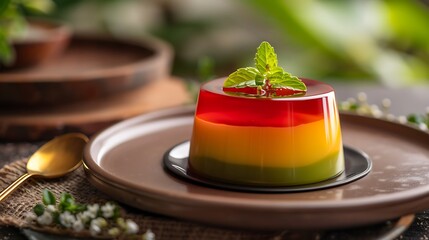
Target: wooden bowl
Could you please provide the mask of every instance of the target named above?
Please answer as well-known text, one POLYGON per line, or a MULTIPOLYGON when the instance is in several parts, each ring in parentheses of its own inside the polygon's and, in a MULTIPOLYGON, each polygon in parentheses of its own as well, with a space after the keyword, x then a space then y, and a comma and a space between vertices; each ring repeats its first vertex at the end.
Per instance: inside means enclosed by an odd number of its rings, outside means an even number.
POLYGON ((11 66, 7 66, 7 68, 20 68, 37 66, 38 65, 54 59, 60 55, 68 45, 71 35, 71 29, 64 24, 50 21, 38 20, 32 20, 29 25, 28 32, 24 37, 12 41, 12 46, 15 52, 15 60, 11 66))
POLYGON ((159 40, 151 38, 141 39, 137 41, 123 40, 101 37, 88 37, 78 36, 72 39, 69 46, 61 56, 54 61, 50 61, 32 68, 10 69, 0 73, 0 108, 7 108, 45 107, 99 99, 139 87, 150 81, 164 78, 169 75, 172 58, 172 51, 170 46, 159 40))

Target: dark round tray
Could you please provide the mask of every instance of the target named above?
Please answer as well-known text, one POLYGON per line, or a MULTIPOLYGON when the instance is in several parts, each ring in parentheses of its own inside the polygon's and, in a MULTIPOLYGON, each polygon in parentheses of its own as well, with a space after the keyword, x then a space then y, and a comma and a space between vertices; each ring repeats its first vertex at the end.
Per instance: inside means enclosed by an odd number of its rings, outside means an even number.
POLYGON ((338 186, 349 183, 363 177, 371 171, 372 164, 367 154, 363 152, 344 145, 345 170, 339 175, 324 181, 310 184, 291 186, 278 186, 274 187, 270 186, 260 186, 242 185, 228 184, 223 182, 211 180, 192 173, 188 168, 189 152, 190 142, 186 141, 175 146, 166 152, 163 162, 166 169, 175 176, 180 177, 194 183, 226 190, 249 192, 274 193, 287 193, 311 191, 335 187, 338 186))

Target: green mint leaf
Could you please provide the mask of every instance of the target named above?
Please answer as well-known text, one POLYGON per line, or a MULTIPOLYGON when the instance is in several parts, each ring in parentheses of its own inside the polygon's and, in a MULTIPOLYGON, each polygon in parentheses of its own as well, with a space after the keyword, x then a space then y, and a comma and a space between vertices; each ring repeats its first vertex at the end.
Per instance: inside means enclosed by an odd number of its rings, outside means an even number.
POLYGON ((304 83, 298 78, 289 74, 289 73, 284 71, 282 67, 275 67, 270 73, 267 77, 268 77, 273 88, 287 88, 300 91, 306 91, 307 89, 304 83))
POLYGON ((58 206, 59 211, 62 212, 63 212, 71 208, 75 205, 75 201, 72 195, 68 193, 62 193, 60 198, 60 202, 58 206))
POLYGON ((87 209, 86 205, 80 204, 72 204, 74 205, 70 205, 66 206, 64 210, 74 214, 85 211, 87 209))
POLYGON ((56 200, 54 194, 48 190, 46 189, 44 189, 42 195, 43 195, 42 199, 44 204, 47 205, 54 205, 56 204, 56 200))
POLYGON ((408 116, 407 119, 408 122, 416 124, 421 124, 419 123, 423 122, 423 120, 421 116, 414 114, 412 114, 408 116))
POLYGON ((43 214, 45 210, 45 209, 44 205, 39 203, 38 205, 37 203, 37 205, 33 207, 33 212, 38 216, 44 215, 43 214))
POLYGON ((306 91, 307 89, 306 85, 298 78, 294 76, 290 76, 290 74, 286 73, 285 73, 281 79, 274 81, 271 82, 273 88, 287 88, 300 91, 306 91))
POLYGON ((257 48, 257 52, 255 56, 255 65, 261 74, 264 74, 268 72, 273 68, 277 67, 278 63, 277 56, 274 50, 274 48, 267 42, 265 41, 260 44, 261 45, 257 48))
POLYGON ((233 87, 238 88, 251 87, 255 87, 256 85, 255 80, 251 80, 243 82, 242 82, 239 84, 233 87))
POLYGON ((235 87, 245 82, 252 81, 254 81, 257 74, 259 73, 257 69, 252 67, 248 67, 244 68, 240 68, 236 71, 229 75, 229 76, 225 81, 223 86, 226 87, 235 87))
POLYGON ((283 70, 283 68, 279 67, 275 67, 267 74, 267 78, 271 81, 269 82, 272 83, 278 81, 282 81, 282 80, 285 76, 291 76, 291 75, 283 70))
POLYGON ((258 73, 255 77, 255 83, 257 86, 261 86, 265 83, 265 79, 264 76, 263 76, 259 74, 258 73))
POLYGON ((67 205, 72 205, 76 202, 75 201, 72 195, 68 193, 63 193, 61 194, 60 203, 67 205))

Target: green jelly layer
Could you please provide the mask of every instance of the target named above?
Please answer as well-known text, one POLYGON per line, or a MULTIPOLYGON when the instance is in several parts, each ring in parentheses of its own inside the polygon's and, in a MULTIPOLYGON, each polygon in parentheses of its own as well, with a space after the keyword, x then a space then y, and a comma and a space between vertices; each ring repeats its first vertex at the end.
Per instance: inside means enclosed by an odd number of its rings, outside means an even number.
POLYGON ((334 177, 344 171, 344 160, 342 151, 328 156, 313 164, 301 167, 293 168, 269 167, 262 167, 226 163, 209 157, 203 157, 193 156, 190 160, 190 169, 192 173, 200 175, 204 177, 219 181, 235 184, 262 186, 287 186, 307 184, 318 182, 334 177))

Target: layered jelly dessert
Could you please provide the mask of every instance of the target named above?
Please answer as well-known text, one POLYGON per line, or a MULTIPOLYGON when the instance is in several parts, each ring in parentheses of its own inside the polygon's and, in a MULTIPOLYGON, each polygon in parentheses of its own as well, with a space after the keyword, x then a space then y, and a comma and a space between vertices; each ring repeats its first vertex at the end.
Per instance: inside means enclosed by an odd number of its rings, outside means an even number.
POLYGON ((333 88, 327 84, 312 80, 303 80, 289 74, 277 65, 277 57, 272 47, 264 41, 258 48, 255 58, 255 67, 240 68, 225 79, 214 80, 203 85, 200 89, 195 116, 189 156, 189 172, 207 178, 228 183, 261 186, 288 186, 315 183, 337 176, 344 171, 344 161, 339 118, 333 88))
POLYGON ((212 179, 236 184, 278 186, 296 185, 313 183, 334 177, 341 173, 344 169, 344 163, 339 118, 335 101, 334 90, 329 85, 311 80, 303 80, 307 87, 306 95, 283 98, 264 98, 235 95, 222 91, 223 78, 205 84, 201 87, 198 100, 191 142, 189 163, 191 172, 212 179))

